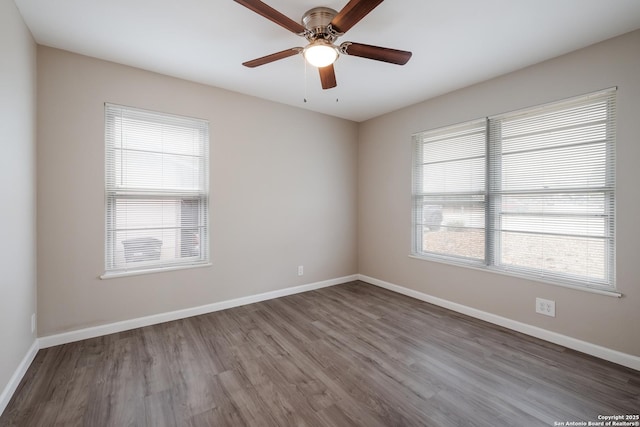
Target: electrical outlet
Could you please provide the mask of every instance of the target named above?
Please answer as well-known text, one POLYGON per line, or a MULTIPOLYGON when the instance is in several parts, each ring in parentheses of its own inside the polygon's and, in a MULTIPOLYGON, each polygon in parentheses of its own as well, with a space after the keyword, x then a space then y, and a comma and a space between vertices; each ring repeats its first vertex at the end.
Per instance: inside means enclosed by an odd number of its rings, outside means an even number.
POLYGON ((34 333, 36 328, 36 315, 34 312, 31 317, 31 333, 34 333))
POLYGON ((304 272, 304 267, 303 265, 299 265, 298 268, 298 276, 303 276, 304 272))
POLYGON ((555 317, 555 301, 551 300, 548 300, 540 298, 536 298, 536 313, 537 313, 552 317, 555 317))

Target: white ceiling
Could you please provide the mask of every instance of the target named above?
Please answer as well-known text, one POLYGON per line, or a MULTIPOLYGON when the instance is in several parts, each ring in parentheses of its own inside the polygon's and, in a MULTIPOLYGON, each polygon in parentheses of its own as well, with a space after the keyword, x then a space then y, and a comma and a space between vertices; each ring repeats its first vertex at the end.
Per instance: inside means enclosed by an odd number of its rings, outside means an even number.
MULTIPOLYGON (((305 66, 301 54, 250 70, 242 62, 292 47, 303 47, 306 41, 231 0, 118 0, 98 1, 76 0, 14 0, 38 43, 98 58, 157 72, 356 121, 360 121, 587 46, 606 39, 640 28, 640 0, 386 0, 337 41, 350 41, 412 51, 413 55, 407 66, 399 66, 356 57, 342 56, 335 64, 338 87, 325 91, 321 89, 317 69, 305 66)), ((310 8, 324 6, 340 10, 348 0, 265 0, 269 5, 296 21, 310 8)))

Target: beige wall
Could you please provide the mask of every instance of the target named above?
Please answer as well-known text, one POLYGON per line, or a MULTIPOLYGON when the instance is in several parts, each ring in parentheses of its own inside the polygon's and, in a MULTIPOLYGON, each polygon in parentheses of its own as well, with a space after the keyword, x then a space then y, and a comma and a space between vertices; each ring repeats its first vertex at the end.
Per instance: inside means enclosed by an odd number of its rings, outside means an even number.
MULTIPOLYGON (((634 355, 640 356, 640 224, 640 167, 640 30, 564 56, 370 120, 360 125, 358 164, 358 249, 359 273, 454 302, 634 355), (619 299, 492 273, 410 258, 411 242, 411 135, 417 132, 587 93, 618 85, 617 196, 617 288, 625 296, 619 299), (555 300, 557 317, 549 318, 534 313, 535 296, 555 300)), ((423 78, 429 78, 427 69, 423 78)))
POLYGON ((0 213, 0 222, 3 226, 0 232, 0 352, 0 394, 4 389, 35 339, 35 334, 31 334, 31 315, 36 312, 36 293, 35 188, 36 45, 13 2, 9 0, 0 0, 0 101, 0 194, 2 198, 0 213))
POLYGON ((356 244, 357 124, 348 121, 46 47, 38 47, 38 262, 39 336, 208 304, 357 273, 356 244), (211 241, 212 267, 102 280, 97 277, 104 272, 104 101, 206 119, 210 121, 211 147, 211 241), (297 277, 297 265, 305 265, 304 277, 297 277))
POLYGON ((359 124, 50 48, 38 47, 38 264, 39 332, 41 336, 191 307, 359 273, 502 316, 624 352, 640 356, 640 340, 633 326, 640 322, 640 262, 640 202, 635 185, 640 179, 635 163, 639 162, 640 60, 636 50, 640 43, 640 31, 359 124), (585 93, 618 85, 618 211, 617 268, 618 288, 625 296, 618 299, 496 274, 410 258, 411 133, 585 93), (208 119, 211 124, 211 199, 212 267, 106 280, 98 279, 104 268, 103 109, 104 101, 208 119), (534 314, 535 296, 556 300, 557 318, 548 318, 534 314), (296 276, 296 265, 305 265, 305 277, 296 276))

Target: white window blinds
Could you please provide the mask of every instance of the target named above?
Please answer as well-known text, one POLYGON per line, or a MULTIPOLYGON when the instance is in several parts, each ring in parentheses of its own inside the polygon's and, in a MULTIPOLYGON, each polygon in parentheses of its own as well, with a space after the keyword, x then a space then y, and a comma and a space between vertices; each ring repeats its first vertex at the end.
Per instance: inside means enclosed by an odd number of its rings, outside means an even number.
POLYGON ((494 231, 491 250, 494 255, 494 263, 502 269, 520 272, 551 281, 572 281, 588 286, 614 284, 615 186, 615 91, 607 91, 526 111, 490 118, 491 173, 490 178, 491 210, 490 215, 494 231))
POLYGON ((208 149, 209 139, 207 121, 106 104, 105 109, 106 181, 106 230, 105 261, 107 274, 203 264, 209 261, 208 222, 208 149))
POLYGON ((615 88, 573 99, 489 118, 487 123, 483 120, 414 135, 414 254, 462 263, 480 263, 490 268, 548 282, 605 289, 613 289, 615 281, 615 88))
POLYGON ((473 122, 414 135, 415 155, 413 204, 414 208, 413 215, 415 223, 414 242, 415 250, 420 253, 429 253, 433 255, 454 256, 484 263, 485 255, 486 165, 486 120, 473 122))

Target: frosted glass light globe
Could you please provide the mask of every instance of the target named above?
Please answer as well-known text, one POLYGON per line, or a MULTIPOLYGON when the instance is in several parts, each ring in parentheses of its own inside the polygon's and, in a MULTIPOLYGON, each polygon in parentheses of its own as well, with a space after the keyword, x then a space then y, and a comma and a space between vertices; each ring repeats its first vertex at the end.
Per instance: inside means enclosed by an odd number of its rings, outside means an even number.
POLYGON ((336 48, 330 43, 324 40, 317 40, 305 47, 303 54, 308 63, 313 66, 321 68, 332 64, 338 59, 338 53, 336 48))

